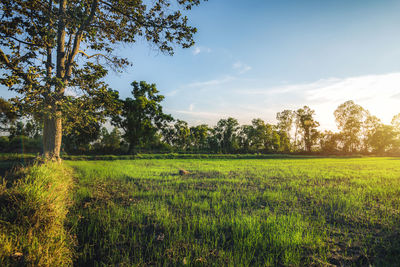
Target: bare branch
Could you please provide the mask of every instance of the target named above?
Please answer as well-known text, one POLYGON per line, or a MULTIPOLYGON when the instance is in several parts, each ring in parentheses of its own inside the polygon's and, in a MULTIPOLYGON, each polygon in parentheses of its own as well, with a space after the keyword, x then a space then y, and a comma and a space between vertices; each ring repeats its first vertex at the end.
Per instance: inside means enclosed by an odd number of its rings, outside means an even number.
POLYGON ((112 59, 103 54, 99 53, 91 55, 88 55, 85 51, 81 50, 79 50, 78 53, 80 53, 84 55, 88 59, 95 57, 99 57, 100 56, 105 58, 110 61, 112 61, 112 59))

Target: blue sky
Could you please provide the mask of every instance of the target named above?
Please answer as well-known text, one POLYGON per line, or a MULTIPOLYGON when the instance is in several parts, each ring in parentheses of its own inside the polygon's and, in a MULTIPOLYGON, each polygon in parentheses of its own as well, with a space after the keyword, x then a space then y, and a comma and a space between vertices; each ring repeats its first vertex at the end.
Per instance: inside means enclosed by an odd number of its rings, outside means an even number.
POLYGON ((236 117, 240 123, 250 123, 252 118, 260 118, 274 124, 276 112, 286 109, 295 109, 307 105, 316 110, 322 128, 335 129, 333 111, 340 103, 352 99, 389 124, 392 116, 400 112, 400 1, 382 0, 247 0, 210 0, 191 10, 188 14, 191 24, 199 29, 195 37, 196 45, 188 50, 177 47, 173 57, 155 51, 145 40, 130 46, 121 46, 118 52, 131 60, 134 65, 122 74, 110 73, 107 79, 112 88, 119 90, 122 98, 130 96, 130 83, 135 80, 156 83, 159 90, 166 98, 163 104, 165 111, 177 118, 187 120, 191 125, 203 123, 215 124, 219 118, 236 117))
POLYGON ((186 120, 191 124, 207 123, 213 125, 218 119, 230 116, 237 118, 242 123, 250 123, 251 119, 259 117, 274 124, 276 112, 286 109, 296 109, 306 104, 315 109, 322 128, 335 129, 333 110, 346 100, 354 100, 388 123, 394 115, 400 112, 400 18, 400 1, 336 0, 284 0, 266 1, 210 0, 188 13, 191 23, 197 27, 196 46, 190 49, 177 49, 173 57, 158 53, 144 42, 120 50, 133 61, 134 66, 122 75, 109 75, 109 81, 113 88, 118 89, 122 97, 129 97, 130 89, 129 83, 134 80, 143 80, 157 84, 158 88, 166 98, 163 105, 166 111, 175 117, 186 120))

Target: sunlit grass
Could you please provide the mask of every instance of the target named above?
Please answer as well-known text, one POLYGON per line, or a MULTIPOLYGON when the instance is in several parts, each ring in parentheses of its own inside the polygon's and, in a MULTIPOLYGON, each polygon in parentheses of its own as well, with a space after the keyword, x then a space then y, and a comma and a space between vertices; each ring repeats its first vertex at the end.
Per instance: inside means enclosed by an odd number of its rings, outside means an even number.
POLYGON ((65 227, 65 221, 71 201, 72 176, 70 170, 59 164, 49 163, 43 165, 37 165, 21 169, 11 177, 1 178, 0 191, 0 266, 64 266, 72 264, 73 256, 73 239, 65 227))
POLYGON ((66 163, 75 169, 79 182, 75 196, 76 203, 72 212, 71 221, 78 238, 78 265, 98 264, 157 265, 205 264, 214 265, 301 265, 316 264, 395 265, 399 263, 400 245, 400 161, 394 158, 324 159, 312 159, 206 160, 157 160, 74 162, 66 163), (186 176, 177 175, 181 167, 192 173, 186 176))

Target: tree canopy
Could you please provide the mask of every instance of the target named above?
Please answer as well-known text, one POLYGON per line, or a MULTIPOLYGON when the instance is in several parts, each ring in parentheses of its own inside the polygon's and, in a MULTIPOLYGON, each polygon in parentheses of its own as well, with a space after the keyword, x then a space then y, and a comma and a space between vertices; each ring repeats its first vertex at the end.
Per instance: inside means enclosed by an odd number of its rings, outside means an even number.
POLYGON ((149 84, 143 81, 139 82, 136 81, 131 84, 133 88, 132 91, 133 98, 127 98, 126 100, 122 100, 122 114, 113 116, 113 123, 124 131, 123 136, 129 144, 129 152, 134 152, 135 148, 140 145, 145 145, 150 143, 155 140, 158 131, 160 131, 165 127, 167 123, 173 120, 172 116, 164 113, 160 103, 165 97, 159 94, 155 84, 149 84))
POLYGON ((20 1, 0 0, 0 68, 2 72, 0 83, 19 94, 12 100, 23 114, 31 114, 42 118, 44 126, 43 137, 44 154, 47 158, 59 159, 63 123, 70 113, 88 111, 80 116, 74 116, 84 124, 88 124, 104 118, 105 112, 115 109, 117 93, 109 88, 104 79, 109 69, 121 70, 130 64, 127 59, 114 53, 117 45, 121 43, 133 44, 140 39, 144 39, 161 51, 173 55, 174 43, 186 49, 194 44, 193 36, 197 29, 188 24, 188 18, 182 14, 182 10, 189 10, 194 6, 199 4, 201 0, 180 0, 174 1, 157 0, 149 2, 140 0, 40 0, 20 1))
POLYGON ((338 107, 334 112, 334 114, 338 127, 342 132, 344 140, 344 149, 350 152, 356 151, 359 147, 361 130, 362 130, 362 126, 365 120, 368 115, 365 109, 359 105, 354 103, 354 101, 350 100, 338 106, 338 107))

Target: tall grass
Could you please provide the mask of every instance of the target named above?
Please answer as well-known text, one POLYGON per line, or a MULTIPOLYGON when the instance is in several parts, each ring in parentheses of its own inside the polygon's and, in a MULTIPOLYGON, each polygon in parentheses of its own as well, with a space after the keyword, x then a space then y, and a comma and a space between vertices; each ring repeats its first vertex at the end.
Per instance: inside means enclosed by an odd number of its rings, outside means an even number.
POLYGON ((0 266, 16 265, 43 266, 59 266, 72 265, 73 254, 71 249, 73 244, 71 234, 65 230, 65 221, 71 201, 71 190, 73 183, 71 171, 63 165, 52 163, 48 163, 41 165, 34 165, 20 170, 12 177, 2 178, 0 189, 0 266))

